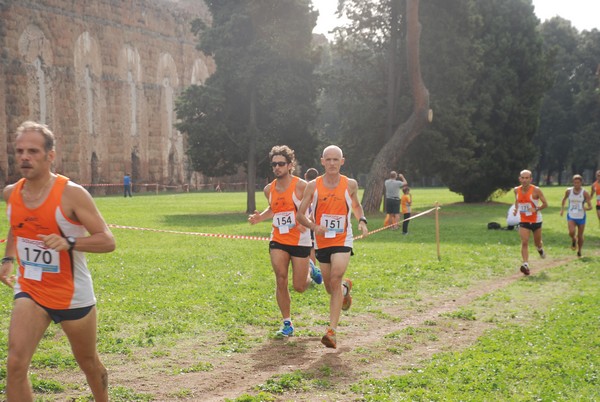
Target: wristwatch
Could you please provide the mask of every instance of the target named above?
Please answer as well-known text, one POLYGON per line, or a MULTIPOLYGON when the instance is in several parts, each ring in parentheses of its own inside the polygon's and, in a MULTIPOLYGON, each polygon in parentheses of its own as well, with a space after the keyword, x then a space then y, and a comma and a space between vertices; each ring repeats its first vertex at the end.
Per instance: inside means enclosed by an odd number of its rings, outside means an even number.
POLYGON ((365 222, 363 223, 368 224, 368 222, 366 218, 366 216, 365 218, 364 216, 360 218, 359 221, 360 222, 365 222))
POLYGON ((69 245, 69 251, 73 250, 74 247, 76 243, 76 241, 75 237, 71 236, 69 236, 65 238, 69 245))

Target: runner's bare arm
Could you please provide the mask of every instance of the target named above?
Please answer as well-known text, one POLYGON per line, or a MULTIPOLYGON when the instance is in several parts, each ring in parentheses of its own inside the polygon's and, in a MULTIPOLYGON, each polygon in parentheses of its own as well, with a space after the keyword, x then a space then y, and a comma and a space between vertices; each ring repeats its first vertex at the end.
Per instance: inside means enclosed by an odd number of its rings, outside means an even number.
MULTIPOLYGON (((61 207, 65 215, 69 218, 83 225, 89 235, 77 238, 75 245, 74 250, 84 252, 103 253, 113 251, 116 246, 114 237, 96 206, 89 192, 79 185, 69 181, 64 190, 61 203, 61 207)), ((58 234, 51 234, 46 236, 42 235, 38 236, 44 242, 46 246, 58 251, 69 250, 69 244, 65 238, 58 234)))
MULTIPOLYGON (((248 222, 253 225, 268 219, 272 219, 273 215, 270 204, 266 209, 259 213, 256 209, 253 214, 249 215, 248 222)), ((269 200, 269 196, 270 192, 271 184, 269 184, 264 187, 263 192, 267 200, 269 200)))
POLYGON ((584 191, 584 209, 588 211, 593 209, 592 208, 591 197, 589 193, 585 190, 584 191))
MULTIPOLYGON (((310 221, 306 215, 307 210, 311 203, 316 187, 316 182, 313 180, 307 184, 304 190, 301 203, 297 215, 297 221, 302 225, 309 228, 317 233, 317 229, 318 225, 310 221)), ((321 233, 324 233, 324 227, 323 230, 321 233)))
POLYGON ((561 202, 561 205, 560 216, 563 216, 564 212, 564 208, 566 200, 568 199, 570 192, 568 189, 565 192, 565 194, 561 202))
POLYGON ((2 264, 0 268, 0 281, 12 289, 16 279, 13 273, 14 267, 14 262, 16 259, 16 250, 14 246, 14 241, 12 233, 12 229, 9 228, 7 235, 6 242, 4 257, 7 257, 11 260, 3 260, 2 264))
POLYGON ((359 221, 358 226, 359 230, 361 230, 363 236, 368 236, 368 230, 366 222, 361 218, 364 218, 364 211, 361 204, 358 198, 358 185, 355 179, 348 179, 348 187, 350 195, 352 202, 352 208, 355 218, 359 221))
POLYGON ((542 191, 539 187, 536 187, 535 194, 536 192, 539 199, 542 203, 542 205, 536 208, 538 212, 539 211, 548 207, 548 204, 546 199, 542 191))

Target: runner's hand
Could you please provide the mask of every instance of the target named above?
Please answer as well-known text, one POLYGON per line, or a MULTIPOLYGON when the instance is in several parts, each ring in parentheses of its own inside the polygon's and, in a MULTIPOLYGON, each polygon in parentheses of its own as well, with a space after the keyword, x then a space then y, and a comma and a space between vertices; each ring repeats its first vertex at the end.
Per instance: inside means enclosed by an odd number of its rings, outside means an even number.
POLYGON ((367 224, 365 222, 361 221, 360 220, 358 227, 360 231, 361 229, 362 235, 363 237, 367 237, 369 233, 368 232, 367 224))
POLYGON ((3 264, 2 265, 0 269, 0 281, 10 288, 13 288, 16 278, 14 274, 10 275, 13 271, 13 263, 11 262, 7 262, 3 264))

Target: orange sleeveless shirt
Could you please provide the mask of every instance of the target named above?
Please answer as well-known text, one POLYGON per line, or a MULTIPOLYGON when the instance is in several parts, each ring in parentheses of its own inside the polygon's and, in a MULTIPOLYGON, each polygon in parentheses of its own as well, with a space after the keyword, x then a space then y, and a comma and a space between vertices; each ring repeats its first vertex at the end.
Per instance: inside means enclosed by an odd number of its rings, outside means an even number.
POLYGON ((47 308, 56 309, 68 309, 86 307, 96 304, 91 276, 87 268, 84 253, 75 251, 56 251, 47 248, 38 236, 54 233, 64 236, 83 237, 86 233, 84 226, 67 218, 60 207, 62 195, 69 179, 58 174, 47 197, 39 207, 32 209, 26 207, 21 194, 25 179, 21 179, 15 186, 8 200, 7 213, 17 253, 18 268, 17 279, 14 289, 15 294, 25 291, 37 303, 47 308))
POLYGON ((592 185, 594 188, 595 189, 596 203, 597 206, 600 206, 600 181, 595 181, 592 185))
POLYGON ((538 205, 538 200, 533 200, 533 192, 536 187, 530 184, 528 191, 524 193, 522 191, 522 186, 516 187, 517 195, 517 200, 518 208, 520 215, 520 222, 527 223, 538 223, 542 222, 542 213, 535 210, 538 205))
POLYGON ((272 225, 271 240, 284 245, 312 247, 312 242, 308 228, 303 232, 299 231, 296 216, 301 200, 297 198, 295 193, 296 187, 299 181, 298 177, 294 176, 288 188, 283 192, 278 192, 276 188, 276 179, 271 184, 269 198, 269 203, 273 212, 273 220, 272 225))
POLYGON ((352 226, 350 222, 352 210, 352 201, 348 189, 348 177, 341 175, 339 185, 334 189, 327 188, 324 184, 322 175, 316 178, 316 188, 313 197, 313 209, 315 212, 315 220, 317 224, 325 227, 328 231, 325 236, 315 235, 315 248, 319 249, 340 246, 353 247, 353 237, 352 226))

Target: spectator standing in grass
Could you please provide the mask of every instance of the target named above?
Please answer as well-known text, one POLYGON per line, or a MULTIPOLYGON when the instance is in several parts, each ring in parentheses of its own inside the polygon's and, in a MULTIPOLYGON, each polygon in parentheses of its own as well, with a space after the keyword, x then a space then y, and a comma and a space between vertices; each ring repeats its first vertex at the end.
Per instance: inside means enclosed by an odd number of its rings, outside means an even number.
POLYGON ((403 215, 403 219, 402 234, 404 235, 408 235, 408 226, 410 221, 409 219, 411 215, 412 195, 408 186, 402 188, 403 194, 401 198, 401 211, 403 215))
POLYGON ((596 170, 596 179, 592 185, 590 194, 592 199, 595 195, 596 203, 596 211, 598 219, 600 225, 600 170, 596 170))
POLYGON ((518 211, 520 215, 519 232, 521 240, 521 253, 523 262, 519 270, 525 275, 530 275, 528 246, 531 232, 533 232, 534 242, 538 252, 541 258, 545 258, 546 254, 543 248, 542 233, 542 215, 540 211, 547 208, 548 204, 541 189, 531 183, 532 179, 532 173, 528 170, 524 170, 520 172, 519 180, 521 185, 514 188, 515 198, 515 217, 518 211))
POLYGON ((277 145, 270 150, 269 157, 275 179, 264 187, 264 194, 270 205, 262 212, 255 211, 247 220, 253 225, 267 219, 272 219, 272 229, 269 247, 271 262, 276 279, 276 299, 283 318, 283 324, 280 330, 274 335, 278 338, 294 336, 294 329, 291 317, 291 299, 288 286, 288 274, 290 261, 292 265, 293 287, 297 292, 303 293, 313 281, 318 284, 322 283, 321 271, 315 266, 310 267, 309 258, 312 247, 312 243, 309 230, 304 226, 299 225, 297 212, 306 185, 305 181, 293 175, 293 171, 296 163, 294 151, 285 145, 277 145))
POLYGON ((562 200, 560 215, 563 216, 566 201, 568 200, 568 204, 567 219, 569 235, 571 238, 571 246, 572 250, 577 250, 577 256, 581 258, 581 253, 584 241, 584 233, 586 221, 586 211, 592 209, 590 194, 582 187, 583 179, 581 175, 577 174, 573 176, 573 186, 567 189, 562 200))
POLYGON ((507 215, 506 221, 507 225, 507 230, 514 230, 515 227, 518 227, 520 220, 520 216, 516 216, 516 209, 515 204, 511 204, 511 205, 508 210, 507 215))
POLYGON ((384 183, 386 194, 385 199, 386 221, 393 225, 392 230, 397 230, 400 216, 400 189, 408 185, 407 181, 403 175, 391 170, 388 180, 387 178, 384 183))
POLYGON ((307 184, 298 213, 298 220, 301 224, 310 228, 315 234, 316 257, 320 264, 326 289, 330 296, 330 324, 321 341, 326 347, 337 348, 336 333, 341 311, 349 309, 352 302, 351 290, 353 281, 344 277, 352 254, 353 240, 351 218, 352 212, 359 222, 359 228, 364 236, 368 235, 367 220, 364 215, 363 209, 358 199, 358 185, 356 181, 341 174, 340 170, 344 162, 342 150, 333 144, 324 149, 321 159, 321 163, 325 169, 325 173, 307 184), (314 223, 305 215, 310 206, 314 212, 314 223))
POLYGON ((131 179, 129 173, 126 173, 124 176, 124 181, 123 179, 124 187, 124 197, 128 197, 126 196, 132 197, 132 191, 131 186, 132 188, 131 179))
POLYGON ((99 358, 96 347, 97 328, 96 303, 91 276, 83 252, 105 253, 115 250, 114 238, 88 192, 65 177, 50 172, 55 156, 55 137, 46 125, 27 121, 16 130, 15 159, 23 178, 16 183, 8 186, 3 191, 10 227, 0 273, 0 281, 14 289, 13 309, 9 328, 6 385, 7 400, 30 401, 34 399, 28 377, 28 369, 34 353, 51 321, 60 324, 69 341, 74 357, 85 375, 95 401, 108 401, 108 374, 99 358), (12 274, 15 261, 18 267, 16 277, 12 274))

